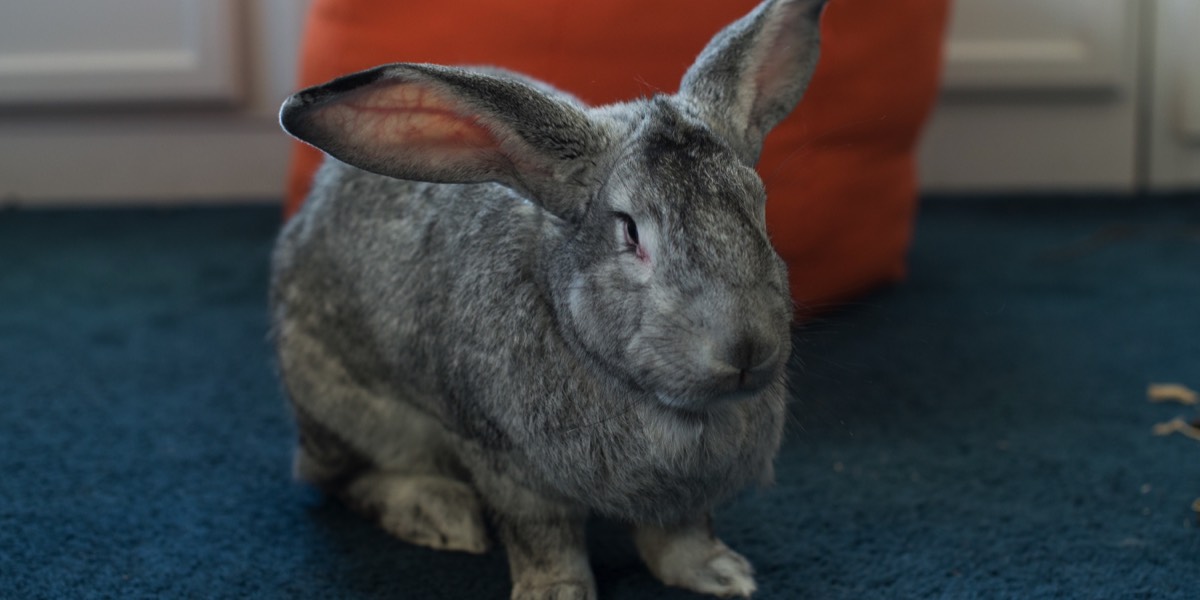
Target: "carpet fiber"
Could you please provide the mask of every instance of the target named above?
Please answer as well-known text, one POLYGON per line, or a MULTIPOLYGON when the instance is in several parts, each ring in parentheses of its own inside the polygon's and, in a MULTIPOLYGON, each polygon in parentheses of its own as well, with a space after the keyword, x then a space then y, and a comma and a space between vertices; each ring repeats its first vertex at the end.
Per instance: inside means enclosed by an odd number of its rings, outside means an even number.
MULTIPOLYGON (((1200 591, 1200 527, 1190 505, 1200 494, 1200 443, 1180 435, 1154 437, 1153 423, 1200 414, 1194 407, 1148 403, 1144 391, 1149 382, 1177 381, 1200 389, 1200 201, 1194 198, 929 200, 922 209, 909 281, 798 328, 793 387, 796 399, 774 487, 747 493, 717 515, 718 532, 757 566, 761 598, 1195 598, 1200 591)), ((404 545, 289 477, 292 428, 272 368, 265 313, 267 255, 278 223, 276 209, 262 207, 161 210, 5 211, 0 219, 0 598, 507 598, 508 577, 501 552, 481 557, 439 553, 404 545)), ((656 584, 640 565, 620 527, 595 523, 590 548, 602 598, 700 598, 656 584)))

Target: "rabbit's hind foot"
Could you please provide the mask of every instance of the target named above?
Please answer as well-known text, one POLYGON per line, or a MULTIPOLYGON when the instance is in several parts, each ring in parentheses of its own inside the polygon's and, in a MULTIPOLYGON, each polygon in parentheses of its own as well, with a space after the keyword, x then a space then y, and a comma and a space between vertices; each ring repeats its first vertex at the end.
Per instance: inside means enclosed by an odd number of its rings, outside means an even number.
POLYGON ((373 471, 360 476, 342 491, 348 504, 367 514, 377 518, 380 525, 391 534, 410 543, 439 550, 459 551, 480 554, 489 549, 480 500, 475 491, 465 482, 438 475, 415 475, 381 471, 373 471))

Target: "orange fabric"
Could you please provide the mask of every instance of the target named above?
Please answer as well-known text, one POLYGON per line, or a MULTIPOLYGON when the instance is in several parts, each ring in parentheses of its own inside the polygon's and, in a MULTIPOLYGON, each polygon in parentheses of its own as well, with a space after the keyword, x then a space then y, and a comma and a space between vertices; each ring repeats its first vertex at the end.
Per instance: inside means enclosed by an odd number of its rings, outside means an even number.
MULTIPOLYGON (((759 168, 768 190, 768 224, 774 244, 789 266, 793 296, 801 309, 817 308, 903 277, 916 201, 914 144, 935 98, 949 0, 832 0, 823 18, 822 58, 802 105, 767 138, 759 168)), ((314 85, 347 73, 390 62, 497 65, 530 74, 595 105, 675 90, 685 69, 717 30, 750 10, 758 0, 695 0, 687 2, 540 0, 536 10, 488 0, 313 0, 302 46, 300 85, 314 85)), ((300 207, 322 154, 297 142, 287 184, 286 213, 291 215, 300 207)))

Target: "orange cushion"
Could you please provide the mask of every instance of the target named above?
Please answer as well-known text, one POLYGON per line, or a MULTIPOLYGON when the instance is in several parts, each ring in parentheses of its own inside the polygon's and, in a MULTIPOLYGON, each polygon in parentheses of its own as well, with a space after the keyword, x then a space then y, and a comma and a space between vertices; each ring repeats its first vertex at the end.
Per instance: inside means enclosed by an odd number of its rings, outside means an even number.
MULTIPOLYGON (((889 0, 886 8, 867 0, 832 0, 823 18, 822 59, 800 107, 767 138, 758 169, 768 188, 768 226, 776 248, 789 265, 793 296, 802 311, 825 306, 903 276, 916 200, 914 149, 918 133, 936 97, 943 30, 950 0, 889 0)), ((537 77, 596 105, 676 89, 683 73, 714 32, 752 9, 757 0, 697 0, 686 2, 540 0, 537 10, 515 9, 513 3, 478 0, 313 0, 303 41, 299 84, 308 87, 347 73, 390 62, 498 65, 537 77)), ((297 142, 289 174, 285 212, 290 215, 300 207, 322 154, 297 142)))

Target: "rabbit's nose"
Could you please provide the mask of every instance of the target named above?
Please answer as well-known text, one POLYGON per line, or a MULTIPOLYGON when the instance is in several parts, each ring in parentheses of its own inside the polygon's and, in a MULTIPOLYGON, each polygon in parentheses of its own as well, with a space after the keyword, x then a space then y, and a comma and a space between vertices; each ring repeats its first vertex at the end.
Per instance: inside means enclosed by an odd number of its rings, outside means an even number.
POLYGON ((764 388, 773 378, 779 350, 778 345, 763 337, 750 334, 743 334, 729 348, 725 361, 736 373, 730 376, 736 378, 735 388, 740 391, 754 391, 764 388))

